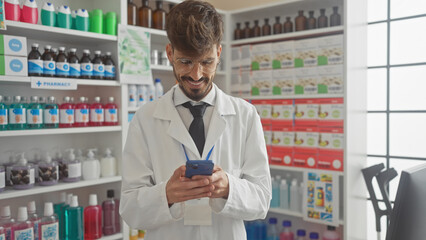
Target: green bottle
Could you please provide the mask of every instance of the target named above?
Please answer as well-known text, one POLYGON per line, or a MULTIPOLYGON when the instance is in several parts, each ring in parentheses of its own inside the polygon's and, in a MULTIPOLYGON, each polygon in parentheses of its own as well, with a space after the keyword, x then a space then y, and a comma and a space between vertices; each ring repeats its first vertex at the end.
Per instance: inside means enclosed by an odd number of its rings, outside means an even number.
POLYGON ((78 205, 78 196, 72 196, 72 201, 70 205, 65 211, 65 240, 84 240, 84 235, 83 214, 83 207, 79 206, 78 205))
POLYGON ((48 99, 48 100, 43 109, 44 128, 58 128, 59 126, 59 114, 58 105, 56 104, 55 97, 51 96, 48 99))
POLYGON ((8 126, 8 111, 7 106, 4 102, 3 96, 0 95, 0 131, 4 131, 7 130, 8 126))
POLYGON ((62 209, 66 204, 66 198, 67 196, 65 192, 62 192, 60 195, 60 202, 57 203, 53 205, 54 211, 55 214, 57 215, 59 224, 59 233, 60 239, 63 239, 64 233, 63 234, 64 230, 63 219, 64 214, 62 214, 62 209))
POLYGON ((12 130, 22 130, 26 129, 26 110, 25 106, 22 102, 21 100, 21 96, 15 96, 14 99, 13 103, 9 106, 9 129, 12 130))
POLYGON ((31 102, 28 106, 26 115, 27 119, 27 127, 30 129, 39 129, 43 128, 43 109, 41 105, 38 101, 38 97, 36 96, 32 96, 31 98, 31 102))

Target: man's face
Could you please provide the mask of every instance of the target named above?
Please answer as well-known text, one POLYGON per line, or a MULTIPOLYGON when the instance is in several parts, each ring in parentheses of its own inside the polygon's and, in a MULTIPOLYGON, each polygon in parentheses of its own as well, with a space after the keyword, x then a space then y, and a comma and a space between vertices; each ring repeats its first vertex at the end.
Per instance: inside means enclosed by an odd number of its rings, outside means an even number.
POLYGON ((185 53, 172 48, 169 43, 166 48, 169 59, 173 66, 174 74, 178 82, 179 86, 187 97, 195 101, 200 101, 210 92, 216 69, 219 62, 220 54, 222 49, 221 46, 217 47, 214 44, 210 51, 198 57, 190 57, 185 53))

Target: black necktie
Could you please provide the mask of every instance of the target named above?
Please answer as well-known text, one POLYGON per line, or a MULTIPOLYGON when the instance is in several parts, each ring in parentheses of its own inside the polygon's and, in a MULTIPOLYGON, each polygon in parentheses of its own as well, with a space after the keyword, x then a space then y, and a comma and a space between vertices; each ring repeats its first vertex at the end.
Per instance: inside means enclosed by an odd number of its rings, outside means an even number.
POLYGON ((201 156, 202 154, 205 142, 204 124, 203 120, 203 116, 205 112, 206 108, 208 104, 207 103, 203 103, 199 105, 194 105, 194 106, 189 102, 185 102, 182 106, 189 109, 194 118, 189 128, 189 132, 193 140, 196 145, 201 156))

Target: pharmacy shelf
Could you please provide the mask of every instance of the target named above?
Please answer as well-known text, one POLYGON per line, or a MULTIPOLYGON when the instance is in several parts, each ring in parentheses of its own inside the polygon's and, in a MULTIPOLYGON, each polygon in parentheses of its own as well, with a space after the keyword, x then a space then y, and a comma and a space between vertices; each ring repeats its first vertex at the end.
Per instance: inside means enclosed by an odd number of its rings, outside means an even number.
POLYGON ((158 36, 162 36, 166 37, 167 35, 166 31, 165 30, 161 30, 152 28, 148 28, 139 26, 133 26, 127 25, 126 27, 130 29, 132 28, 142 30, 146 32, 151 34, 152 35, 158 36))
POLYGON ((67 183, 61 182, 55 185, 51 186, 34 186, 33 188, 24 190, 16 190, 7 188, 4 192, 0 193, 0 200, 28 196, 58 191, 62 191, 66 190, 98 185, 105 184, 121 182, 122 176, 114 176, 116 177, 103 178, 92 180, 82 180, 77 182, 71 183, 67 183))
POLYGON ((104 236, 99 239, 101 240, 116 240, 123 239, 123 234, 121 233, 117 234, 116 234, 108 236, 104 236))
POLYGON ((26 76, 0 76, 0 82, 6 82, 23 83, 28 83, 30 82, 30 78, 26 76))
POLYGON ((46 26, 39 24, 32 24, 14 21, 7 20, 5 21, 7 28, 6 33, 8 34, 21 36, 28 37, 32 39, 43 40, 48 40, 54 42, 59 42, 64 43, 75 44, 76 42, 96 45, 111 42, 117 42, 117 36, 95 33, 63 28, 46 26))
POLYGON ((159 65, 151 64, 151 67, 150 65, 151 70, 156 71, 167 71, 172 72, 173 70, 172 66, 159 65))
POLYGON ((299 172, 303 173, 309 171, 317 171, 326 172, 332 174, 336 174, 339 176, 343 176, 343 172, 336 171, 332 171, 320 169, 307 168, 303 168, 297 167, 289 166, 273 165, 271 164, 269 165, 270 169, 278 170, 291 171, 295 172, 299 172))
MULTIPOLYGON (((80 85, 102 86, 117 86, 117 87, 121 85, 118 81, 114 80, 103 80, 83 79, 76 79, 77 81, 77 86, 80 85)), ((0 76, 0 82, 4 82, 25 83, 31 83, 32 78, 36 79, 40 79, 44 77, 35 77, 15 76, 0 76)), ((55 79, 59 80, 64 79, 64 78, 48 78, 51 79, 55 79)), ((65 78, 65 79, 69 80, 71 78, 65 78)))
POLYGON ((70 128, 64 128, 48 129, 26 130, 22 130, 4 131, 0 132, 0 137, 8 137, 23 136, 46 135, 70 134, 85 133, 91 133, 114 132, 118 132, 122 130, 122 126, 106 126, 102 127, 92 127, 70 128))
POLYGON ((308 30, 295 32, 278 34, 274 35, 258 37, 251 38, 231 41, 231 45, 234 46, 250 44, 279 41, 290 40, 300 39, 307 38, 316 37, 335 34, 343 33, 344 27, 342 26, 334 26, 336 27, 331 27, 318 29, 308 30))
MULTIPOLYGON (((291 211, 286 209, 276 208, 270 208, 269 211, 271 213, 275 213, 290 216, 296 217, 303 218, 303 213, 291 211)), ((344 221, 343 220, 339 220, 339 225, 344 225, 344 221)))
POLYGON ((235 95, 233 96, 238 97, 249 100, 262 100, 281 99, 308 99, 315 98, 313 99, 324 98, 342 98, 345 96, 342 94, 313 94, 311 95, 290 95, 284 96, 280 95, 262 96, 239 96, 235 95))
POLYGON ((136 112, 139 108, 140 107, 128 107, 128 112, 136 112))

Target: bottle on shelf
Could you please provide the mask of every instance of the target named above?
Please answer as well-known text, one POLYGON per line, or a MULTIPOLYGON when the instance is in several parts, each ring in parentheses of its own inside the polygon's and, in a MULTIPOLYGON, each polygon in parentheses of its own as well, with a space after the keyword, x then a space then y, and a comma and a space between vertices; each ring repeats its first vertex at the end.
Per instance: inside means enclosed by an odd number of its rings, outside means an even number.
POLYGON ((37 215, 35 201, 31 201, 27 203, 28 216, 28 220, 33 224, 34 232, 34 240, 38 240, 41 239, 40 236, 41 228, 40 224, 41 222, 41 218, 37 215))
POLYGON ((58 48, 54 48, 52 47, 50 52, 51 52, 52 55, 54 60, 56 61, 56 60, 58 53, 58 48))
POLYGON ((65 211, 65 240, 83 240, 84 238, 84 233, 83 212, 83 207, 79 206, 78 201, 78 196, 72 196, 72 200, 70 205, 65 211))
POLYGON ((32 48, 28 56, 28 76, 42 76, 43 74, 43 61, 42 56, 39 51, 39 44, 37 43, 33 43, 31 48, 32 48))
POLYGON ((18 160, 16 164, 12 166, 11 171, 10 179, 12 183, 14 189, 21 190, 32 188, 34 185, 35 179, 35 175, 34 166, 33 166, 29 164, 28 163, 27 159, 25 159, 24 153, 19 153, 18 156, 19 156, 18 160))
POLYGON ((6 178, 5 173, 5 167, 1 165, 0 166, 0 193, 4 191, 5 187, 6 178))
POLYGON ((129 96, 128 103, 128 107, 136 107, 137 105, 137 97, 136 99, 137 93, 137 89, 136 85, 132 84, 129 84, 128 87, 128 98, 129 96))
POLYGON ((23 6, 22 5, 21 16, 21 22, 36 24, 38 23, 38 9, 37 4, 35 0, 26 0, 23 6))
POLYGON ((336 227, 332 226, 327 226, 327 230, 325 231, 324 231, 323 235, 322 240, 340 240, 340 236, 339 235, 336 231, 336 227))
POLYGON ((110 148, 106 148, 105 152, 105 156, 101 159, 101 175, 104 179, 104 177, 109 177, 116 176, 117 172, 117 167, 116 158, 112 156, 112 152, 111 152, 110 148))
POLYGON ((282 229, 280 233, 280 240, 294 240, 294 234, 291 230, 291 221, 285 220, 282 223, 282 229))
POLYGON ((93 75, 93 65, 92 61, 90 57, 90 50, 86 49, 83 50, 83 55, 80 62, 81 70, 81 78, 86 79, 91 79, 93 75))
POLYGON ((105 69, 101 56, 101 51, 98 50, 94 52, 95 54, 95 56, 93 60, 92 59, 93 67, 93 79, 98 79, 100 80, 104 78, 105 70, 105 69))
POLYGON ((328 27, 328 18, 325 14, 325 9, 320 9, 320 16, 318 18, 318 28, 323 28, 328 27))
POLYGON ((299 189, 298 184, 296 179, 293 179, 291 183, 290 190, 290 210, 295 212, 299 212, 300 206, 300 200, 299 189))
POLYGON ((40 96, 38 102, 40 104, 43 110, 45 107, 47 102, 46 101, 46 97, 42 96, 40 96))
POLYGON ((152 101, 156 100, 155 99, 155 86, 151 84, 147 85, 147 100, 152 101))
POLYGON ((115 80, 116 78, 116 70, 114 61, 113 61, 111 56, 111 52, 106 52, 106 56, 104 61, 104 69, 105 67, 104 78, 106 80, 115 80))
POLYGON ((298 229, 297 231, 297 235, 295 240, 306 240, 306 231, 302 229, 298 229))
POLYGON ((45 186, 49 186, 57 184, 59 179, 59 169, 58 164, 56 161, 52 161, 52 159, 49 153, 50 152, 46 152, 44 160, 38 163, 38 176, 39 174, 38 181, 39 185, 45 186))
POLYGON ((116 103, 115 105, 114 98, 115 97, 110 97, 108 98, 108 102, 104 107, 105 116, 104 119, 104 126, 114 126, 118 125, 118 107, 116 103))
POLYGON ((269 223, 267 231, 267 240, 279 240, 279 233, 277 227, 277 218, 272 217, 270 218, 269 219, 269 223))
POLYGON ((13 233, 14 239, 34 239, 34 230, 32 222, 28 220, 28 218, 27 207, 19 207, 18 209, 18 213, 17 220, 13 227, 13 233))
POLYGON ((236 29, 234 31, 234 40, 237 40, 242 39, 243 32, 242 31, 241 27, 241 23, 236 23, 236 29))
POLYGON ((101 172, 100 161, 96 158, 95 157, 94 151, 98 150, 96 149, 88 149, 87 159, 86 160, 82 162, 82 175, 84 180, 90 180, 99 179, 100 177, 101 172))
POLYGON ((258 20, 254 20, 254 26, 251 30, 252 34, 253 32, 253 37, 260 37, 262 35, 262 31, 260 25, 259 27, 259 22, 258 20))
POLYGON ((163 87, 161 83, 161 81, 158 77, 157 79, 156 77, 154 86, 155 88, 155 99, 159 99, 162 95, 163 97, 164 92, 163 87))
POLYGON ((6 0, 5 2, 4 0, 4 5, 6 16, 5 16, 7 20, 16 21, 20 21, 21 17, 21 10, 19 0, 6 0))
POLYGON ((148 28, 152 28, 152 17, 153 19, 152 13, 152 9, 149 7, 148 0, 142 0, 142 5, 139 9, 138 11, 139 19, 139 26, 145 27, 148 28))
POLYGON ((73 28, 72 27, 72 20, 71 11, 70 7, 66 5, 63 5, 59 7, 57 17, 57 21, 58 27, 69 29, 73 28))
POLYGON ((68 61, 67 57, 65 53, 65 47, 59 47, 59 52, 56 58, 56 76, 59 77, 65 78, 69 77, 70 69, 70 65, 68 61))
POLYGON ((69 208, 72 201, 73 194, 67 194, 66 200, 65 204, 61 207, 60 219, 59 224, 59 231, 60 239, 65 239, 65 224, 66 220, 65 219, 65 215, 66 209, 68 209, 69 208))
POLYGON ((8 161, 6 161, 3 165, 5 166, 6 172, 6 186, 11 186, 13 185, 11 179, 11 173, 12 167, 16 164, 17 160, 15 153, 16 152, 11 151, 7 151, 5 152, 10 154, 9 155, 8 161))
POLYGON ((286 20, 283 25, 283 31, 284 33, 293 32, 293 24, 291 20, 291 17, 286 17, 286 20))
POLYGON ((59 127, 62 128, 68 128, 73 127, 75 121, 74 116, 74 104, 71 103, 71 99, 69 96, 65 96, 67 97, 64 97, 64 102, 60 105, 59 110, 60 108, 60 115, 59 113, 60 119, 59 127))
POLYGON ((262 27, 262 36, 266 36, 271 35, 271 27, 269 23, 269 19, 267 18, 265 18, 264 21, 264 25, 262 27))
MULTIPOLYGON (((138 107, 143 105, 147 102, 148 90, 146 85, 138 85, 137 88, 137 105, 138 107)), ((130 91, 130 88, 129 89, 130 91)))
POLYGON ((338 7, 336 6, 333 7, 333 12, 330 16, 330 24, 331 28, 333 26, 337 26, 341 25, 341 17, 339 13, 338 12, 338 7))
POLYGON ((116 208, 115 209, 115 223, 116 233, 121 232, 121 217, 119 212, 120 200, 121 199, 116 198, 115 200, 114 198, 116 208))
POLYGON ((27 127, 30 129, 39 129, 43 128, 43 110, 41 104, 37 101, 40 99, 36 96, 32 96, 31 98, 31 102, 28 107, 26 111, 27 111, 26 115, 27 119, 27 127))
POLYGON ((303 10, 299 10, 298 12, 298 16, 295 19, 295 31, 301 31, 306 30, 307 20, 308 19, 304 16, 304 12, 303 10))
POLYGON ((25 105, 21 103, 21 96, 15 96, 14 98, 14 102, 10 105, 8 110, 9 114, 9 129, 12 130, 22 130, 26 129, 27 126, 26 121, 26 110, 25 105))
POLYGON ((54 57, 51 52, 51 47, 50 45, 46 45, 44 49, 45 50, 42 56, 43 64, 43 76, 46 77, 54 77, 56 73, 56 62, 54 57))
POLYGON ((0 131, 3 131, 8 130, 8 108, 6 104, 5 103, 3 96, 0 95, 0 131))
POLYGON ((0 239, 5 239, 5 231, 4 226, 3 228, 0 224, 0 239))
POLYGON ((116 205, 116 201, 114 199, 114 190, 108 190, 107 193, 107 198, 109 198, 102 203, 103 215, 103 234, 106 235, 110 235, 114 234, 118 232, 116 222, 120 220, 116 219, 116 213, 118 207, 120 207, 116 205))
POLYGON ((87 239, 98 239, 102 237, 102 209, 100 205, 98 205, 97 196, 96 194, 90 194, 89 197, 89 206, 84 209, 84 238, 87 239))
POLYGON ((45 106, 43 110, 44 128, 58 128, 59 126, 59 113, 58 106, 56 103, 55 97, 51 96, 48 99, 48 101, 45 106))
POLYGON ((40 229, 40 238, 41 240, 46 239, 51 239, 56 240, 54 239, 59 239, 59 224, 58 217, 59 216, 54 213, 53 206, 52 202, 45 202, 44 207, 44 215, 42 219, 41 218, 40 229))
POLYGON ((247 21, 245 23, 245 28, 243 30, 243 38, 251 38, 253 36, 252 29, 250 27, 250 23, 251 22, 247 21))
POLYGON ((166 18, 166 12, 163 8, 163 1, 161 0, 157 0, 156 3, 156 8, 153 12, 152 16, 153 20, 152 19, 153 24, 153 28, 161 30, 165 30, 166 18))
POLYGON ((282 33, 283 27, 283 26, 280 22, 280 16, 277 16, 275 17, 276 21, 273 26, 273 34, 278 34, 282 33))
POLYGON ((93 102, 90 107, 90 121, 89 125, 92 126, 103 126, 104 120, 104 108, 102 104, 101 103, 101 98, 99 97, 95 97, 93 102))
POLYGON ((76 158, 74 153, 74 149, 69 149, 65 150, 68 151, 68 155, 67 159, 64 163, 63 172, 63 179, 61 179, 65 182, 75 182, 80 180, 81 178, 81 173, 82 169, 81 166, 81 162, 77 159, 76 158))
POLYGON ((75 120, 74 127, 88 127, 89 125, 89 106, 86 102, 86 98, 84 97, 80 97, 80 102, 75 105, 75 120))
POLYGON ((76 54, 77 49, 75 48, 71 48, 68 55, 69 71, 69 77, 72 78, 80 78, 81 74, 81 68, 80 61, 76 54))
MULTIPOLYGON (((66 205, 67 199, 67 197, 66 192, 61 192, 60 195, 60 199, 58 203, 53 204, 54 215, 55 213, 58 223, 58 234, 59 236, 63 236, 63 232, 64 228, 63 223, 64 223, 63 214, 62 208, 66 205)), ((46 204, 45 206, 45 212, 46 210, 46 204)), ((46 212, 44 215, 46 216, 46 212)), ((42 219, 42 223, 43 225, 43 221, 42 219)), ((59 238, 60 237, 56 238, 59 239, 59 238)), ((42 230, 43 232, 43 229, 42 230)))
POLYGON ((278 208, 280 205, 280 188, 279 183, 276 178, 273 178, 272 183, 272 199, 270 205, 271 208, 278 208))
POLYGON ((0 227, 1 225, 4 229, 5 233, 5 239, 8 240, 15 239, 13 233, 13 227, 15 223, 15 219, 11 216, 10 206, 3 206, 0 211, 0 227))
POLYGON ((314 16, 314 11, 309 11, 308 14, 309 12, 309 17, 307 21, 307 28, 308 30, 315 29, 317 25, 316 20, 316 18, 314 16))
POLYGON ((319 238, 319 234, 316 232, 311 232, 309 236, 310 238, 310 240, 318 240, 319 238))
POLYGON ((127 7, 128 20, 127 24, 130 25, 136 26, 137 24, 137 7, 133 0, 128 0, 127 7))
POLYGON ((34 148, 30 150, 34 152, 34 156, 33 159, 29 159, 28 162, 28 164, 33 166, 34 167, 35 181, 36 182, 38 182, 39 175, 38 168, 39 170, 38 165, 41 161, 41 153, 40 155, 41 150, 38 148, 34 148))
POLYGON ((287 182, 285 179, 283 179, 281 180, 280 189, 280 208, 285 209, 289 209, 289 190, 287 182))

